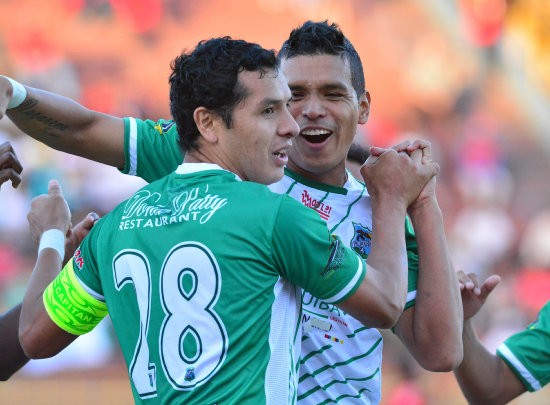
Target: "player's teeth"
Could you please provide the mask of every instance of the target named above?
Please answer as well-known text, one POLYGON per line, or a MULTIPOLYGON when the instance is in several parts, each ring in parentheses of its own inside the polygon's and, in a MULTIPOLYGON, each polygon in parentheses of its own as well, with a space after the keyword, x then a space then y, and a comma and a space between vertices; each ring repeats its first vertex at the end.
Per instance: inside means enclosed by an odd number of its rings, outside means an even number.
POLYGON ((302 132, 302 134, 310 136, 321 135, 325 135, 330 133, 330 131, 326 130, 319 129, 315 130, 306 130, 302 132))

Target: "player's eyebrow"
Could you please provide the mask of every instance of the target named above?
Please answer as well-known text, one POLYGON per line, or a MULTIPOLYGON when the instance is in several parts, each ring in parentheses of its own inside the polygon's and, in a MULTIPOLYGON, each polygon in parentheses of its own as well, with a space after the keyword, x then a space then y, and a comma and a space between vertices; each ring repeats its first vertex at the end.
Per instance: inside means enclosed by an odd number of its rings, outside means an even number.
POLYGON ((300 90, 306 87, 304 85, 296 84, 290 84, 289 82, 289 89, 290 87, 291 91, 296 90, 300 90))
POLYGON ((345 91, 349 90, 347 89, 349 88, 342 83, 338 82, 334 82, 332 83, 328 83, 322 86, 321 85, 321 89, 327 91, 334 90, 345 91))
MULTIPOLYGON (((284 100, 280 98, 270 98, 268 99, 263 99, 260 104, 260 105, 262 108, 274 105, 284 104, 284 100)), ((290 98, 290 96, 288 99, 289 102, 290 98)))
MULTIPOLYGON (((324 91, 336 90, 343 91, 348 91, 348 87, 343 83, 339 82, 328 82, 330 83, 326 83, 322 84, 319 88, 324 91)), ((291 90, 291 91, 302 90, 306 89, 307 87, 306 85, 298 83, 294 83, 290 84, 289 82, 289 86, 291 90)))

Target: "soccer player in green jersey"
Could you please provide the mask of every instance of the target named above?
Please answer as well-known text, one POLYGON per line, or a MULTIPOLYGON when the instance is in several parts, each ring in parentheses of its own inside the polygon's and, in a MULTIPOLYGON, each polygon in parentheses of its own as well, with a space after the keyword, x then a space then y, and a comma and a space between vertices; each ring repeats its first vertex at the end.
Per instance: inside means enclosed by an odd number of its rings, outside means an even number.
MULTIPOLYGON (((289 153, 289 162, 283 180, 271 186, 272 191, 287 194, 314 210, 326 221, 330 229, 363 258, 372 254, 372 216, 371 197, 363 184, 345 170, 345 158, 356 132, 357 125, 366 123, 370 110, 370 96, 365 87, 361 61, 353 46, 335 25, 307 22, 303 26, 293 31, 278 57, 293 94, 290 111, 300 125, 300 133, 294 141, 295 147, 289 153)), ((20 105, 6 112, 20 129, 52 147, 120 168, 125 173, 137 175, 150 182, 172 172, 181 161, 182 155, 177 144, 177 129, 173 121, 144 121, 132 118, 119 118, 91 111, 70 100, 28 86, 20 105)), ((406 308, 394 330, 406 347, 424 368, 435 371, 449 371, 462 359, 462 311, 458 287, 446 244, 441 213, 435 197, 435 180, 423 190, 422 197, 408 210, 416 232, 416 239, 409 222, 406 227, 408 266, 408 291, 406 308)), ((327 400, 337 402, 352 398, 359 403, 379 403, 381 386, 382 338, 376 328, 368 327, 323 301, 304 295, 304 340, 302 355, 299 402, 312 405, 327 400)), ((5 86, 7 95, 12 87, 0 77, 0 91, 5 86)), ((429 152, 429 147, 424 143, 424 151, 429 152)))
POLYGON ((500 277, 495 275, 491 276, 480 286, 476 274, 459 271, 458 273, 464 308, 464 329, 463 334, 464 358, 460 366, 455 369, 455 375, 462 391, 470 404, 477 405, 498 405, 507 403, 526 391, 537 391, 550 382, 550 301, 546 303, 540 311, 536 320, 524 330, 509 337, 498 347, 496 354, 490 353, 479 340, 472 324, 472 318, 481 308, 490 294, 500 281, 500 277))
MULTIPOLYGON (((373 231, 371 252, 365 261, 330 231, 318 214, 284 194, 271 193, 264 185, 280 180, 288 160, 287 153, 299 129, 288 109, 291 93, 273 52, 251 43, 221 37, 201 42, 191 53, 176 57, 170 79, 171 111, 178 128, 179 142, 186 152, 184 161, 173 173, 147 185, 97 223, 68 264, 44 292, 37 280, 60 269, 60 258, 54 249, 44 249, 39 256, 24 299, 19 335, 26 353, 33 357, 51 356, 94 326, 109 312, 126 361, 136 402, 184 403, 287 404, 296 402, 301 323, 300 287, 312 295, 353 315, 364 324, 384 328, 395 325, 406 301, 406 262, 404 226, 407 209, 439 170, 420 144, 401 154, 392 149, 378 152, 362 169, 372 200, 373 231)), ((49 195, 31 205, 30 222, 37 235, 45 235, 50 228, 66 231, 69 213, 56 182, 50 184, 49 195)))

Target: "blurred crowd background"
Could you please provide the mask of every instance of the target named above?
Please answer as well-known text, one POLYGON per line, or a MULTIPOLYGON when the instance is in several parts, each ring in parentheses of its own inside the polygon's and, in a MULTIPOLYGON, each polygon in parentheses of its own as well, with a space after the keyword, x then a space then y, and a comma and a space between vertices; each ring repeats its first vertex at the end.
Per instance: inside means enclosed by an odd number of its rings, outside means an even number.
MULTIPOLYGON (((437 193, 444 215, 448 240, 457 269, 474 272, 482 279, 496 272, 504 279, 477 318, 476 325, 486 345, 493 351, 504 338, 526 326, 550 297, 550 77, 550 2, 543 0, 245 0, 230 2, 219 0, 0 0, 0 72, 25 84, 65 95, 92 109, 113 115, 152 119, 169 118, 168 97, 169 64, 183 49, 191 49, 201 39, 226 35, 259 43, 277 50, 292 29, 308 19, 336 21, 359 51, 365 69, 366 83, 372 97, 371 120, 358 131, 356 142, 366 145, 390 146, 404 139, 429 138, 441 167, 437 193)), ((0 143, 10 139, 24 167, 22 184, 16 191, 5 184, 0 193, 0 312, 20 302, 36 257, 36 244, 29 237, 26 216, 32 198, 47 191, 47 181, 54 177, 61 181, 76 223, 90 211, 105 214, 144 183, 108 167, 52 150, 20 133, 6 117, 0 121, 0 143)), ((32 362, 10 381, 0 385, 0 403, 69 403, 89 397, 95 403, 131 403, 130 385, 108 319, 93 333, 77 340, 66 352, 51 360, 32 362)), ((391 333, 386 333, 383 373, 383 401, 384 405, 464 404, 452 373, 434 374, 419 369, 391 333)), ((536 394, 522 396, 515 404, 550 404, 549 387, 536 394)))

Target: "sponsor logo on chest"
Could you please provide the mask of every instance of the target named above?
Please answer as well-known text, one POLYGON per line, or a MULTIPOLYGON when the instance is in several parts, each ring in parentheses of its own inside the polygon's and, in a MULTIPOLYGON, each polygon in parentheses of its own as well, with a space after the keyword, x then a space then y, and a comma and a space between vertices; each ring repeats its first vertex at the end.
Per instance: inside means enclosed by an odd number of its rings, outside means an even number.
POLYGON ((303 190, 301 197, 302 197, 301 203, 309 208, 314 209, 324 220, 328 220, 332 211, 332 207, 323 203, 322 201, 319 201, 310 195, 307 190, 303 190))

